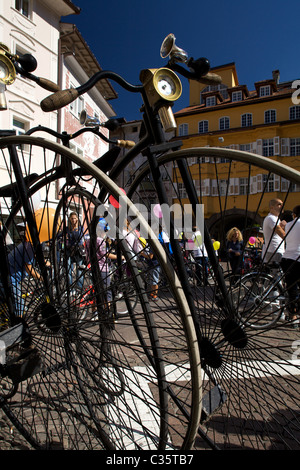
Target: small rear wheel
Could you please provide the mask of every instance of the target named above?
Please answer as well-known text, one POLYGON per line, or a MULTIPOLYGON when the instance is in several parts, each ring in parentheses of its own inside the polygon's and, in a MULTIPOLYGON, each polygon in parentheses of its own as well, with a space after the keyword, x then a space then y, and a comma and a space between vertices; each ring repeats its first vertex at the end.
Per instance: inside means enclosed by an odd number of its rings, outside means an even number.
POLYGON ((251 273, 242 277, 234 286, 232 290, 232 297, 237 308, 237 313, 242 323, 255 329, 267 329, 272 328, 283 315, 285 300, 284 290, 280 282, 276 282, 271 275, 263 273, 251 273))

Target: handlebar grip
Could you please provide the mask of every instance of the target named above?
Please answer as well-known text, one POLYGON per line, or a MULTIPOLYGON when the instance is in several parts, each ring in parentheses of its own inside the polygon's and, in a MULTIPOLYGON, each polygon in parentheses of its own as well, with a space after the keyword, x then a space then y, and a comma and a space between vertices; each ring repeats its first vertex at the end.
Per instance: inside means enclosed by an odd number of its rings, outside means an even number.
POLYGON ((198 81, 204 84, 211 85, 215 85, 220 84, 222 83, 222 79, 219 75, 209 72, 207 74, 198 79, 198 81))
POLYGON ((55 93, 42 100, 41 105, 42 110, 46 112, 48 112, 56 110, 61 108, 65 106, 73 101, 78 98, 79 94, 78 90, 73 88, 70 89, 62 90, 55 93))
POLYGON ((135 146, 137 144, 133 141, 121 140, 117 140, 117 145, 120 147, 127 148, 131 148, 135 146))
POLYGON ((60 90, 60 87, 55 83, 47 79, 40 77, 39 76, 38 82, 39 86, 40 86, 45 89, 52 92, 56 92, 60 90))

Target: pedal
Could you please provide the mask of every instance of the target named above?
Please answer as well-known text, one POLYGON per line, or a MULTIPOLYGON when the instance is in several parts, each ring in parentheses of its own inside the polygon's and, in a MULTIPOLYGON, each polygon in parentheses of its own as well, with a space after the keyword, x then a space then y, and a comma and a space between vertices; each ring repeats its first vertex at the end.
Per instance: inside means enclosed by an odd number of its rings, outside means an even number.
POLYGON ((221 388, 218 384, 210 390, 202 397, 202 411, 201 416, 200 423, 204 423, 210 419, 212 415, 218 411, 223 405, 226 401, 227 397, 225 392, 221 388))
POLYGON ((7 376, 11 379, 14 384, 17 384, 39 373, 44 370, 43 362, 38 351, 34 348, 30 348, 23 351, 19 354, 16 352, 12 358, 8 360, 5 366, 5 372, 7 376))

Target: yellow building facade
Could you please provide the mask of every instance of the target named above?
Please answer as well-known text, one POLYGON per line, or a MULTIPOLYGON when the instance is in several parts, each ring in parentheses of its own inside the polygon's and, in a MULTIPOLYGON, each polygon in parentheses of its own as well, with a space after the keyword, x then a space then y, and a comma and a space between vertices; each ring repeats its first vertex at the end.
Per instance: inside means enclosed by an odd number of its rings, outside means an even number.
MULTIPOLYGON (((272 78, 255 83, 254 90, 249 91, 246 85, 239 85, 235 64, 231 63, 211 70, 222 77, 222 85, 206 87, 194 81, 190 83, 190 105, 174 114, 177 124, 177 136, 183 143, 182 148, 201 147, 223 147, 247 151, 268 157, 300 171, 300 105, 292 99, 294 91, 293 82, 280 83, 279 71, 272 72, 272 78)), ((226 199, 226 208, 227 226, 238 225, 240 215, 248 197, 249 214, 255 214, 255 224, 260 225, 268 212, 268 200, 275 197, 284 199, 287 188, 287 182, 277 175, 273 175, 268 185, 268 197, 260 204, 262 186, 266 178, 266 172, 258 169, 251 177, 251 197, 247 196, 243 185, 248 176, 248 165, 236 162, 230 169, 230 181, 228 181, 229 163, 220 159, 216 161, 209 158, 201 158, 201 176, 199 176, 199 165, 189 158, 189 166, 196 188, 201 187, 201 201, 204 205, 205 217, 211 229, 217 222, 223 195, 219 185, 227 182, 226 199), (218 168, 218 179, 216 182, 216 163, 218 168), (256 212, 259 205, 259 213, 256 212)), ((295 186, 289 200, 290 210, 295 205, 300 203, 300 187, 295 186)))

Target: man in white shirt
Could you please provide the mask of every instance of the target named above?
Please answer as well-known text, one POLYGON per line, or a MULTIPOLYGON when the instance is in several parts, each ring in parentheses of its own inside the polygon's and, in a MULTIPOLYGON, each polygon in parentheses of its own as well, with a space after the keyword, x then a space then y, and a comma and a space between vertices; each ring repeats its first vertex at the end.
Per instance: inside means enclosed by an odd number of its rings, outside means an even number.
POLYGON ((296 320, 299 313, 299 301, 300 279, 300 204, 293 209, 293 221, 287 223, 285 227, 286 239, 285 237, 286 249, 282 259, 281 265, 284 272, 289 296, 289 303, 288 308, 291 314, 291 320, 296 320))
POLYGON ((272 199, 269 203, 269 214, 265 218, 263 224, 264 244, 262 250, 262 258, 264 263, 268 263, 269 261, 274 262, 280 263, 283 254, 285 250, 283 239, 285 237, 284 224, 283 222, 280 222, 279 216, 282 210, 283 202, 279 199, 272 199))

